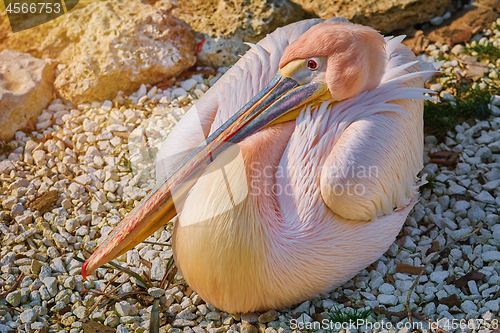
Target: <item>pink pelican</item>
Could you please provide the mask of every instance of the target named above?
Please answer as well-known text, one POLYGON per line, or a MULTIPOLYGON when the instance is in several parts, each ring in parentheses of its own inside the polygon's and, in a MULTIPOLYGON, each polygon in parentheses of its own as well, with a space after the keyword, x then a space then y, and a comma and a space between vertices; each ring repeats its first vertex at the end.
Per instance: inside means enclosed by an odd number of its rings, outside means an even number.
POLYGON ((91 274, 97 268, 131 249, 177 215, 173 236, 174 258, 187 283, 206 301, 227 312, 240 313, 286 307, 329 291, 350 279, 358 272, 379 258, 394 241, 418 196, 419 180, 417 176, 423 165, 423 100, 430 91, 423 88, 425 76, 414 54, 400 42, 404 37, 385 38, 373 29, 336 18, 325 21, 318 19, 302 21, 280 28, 255 45, 188 111, 164 142, 158 155, 157 170, 158 186, 116 227, 82 267, 83 277, 91 274))

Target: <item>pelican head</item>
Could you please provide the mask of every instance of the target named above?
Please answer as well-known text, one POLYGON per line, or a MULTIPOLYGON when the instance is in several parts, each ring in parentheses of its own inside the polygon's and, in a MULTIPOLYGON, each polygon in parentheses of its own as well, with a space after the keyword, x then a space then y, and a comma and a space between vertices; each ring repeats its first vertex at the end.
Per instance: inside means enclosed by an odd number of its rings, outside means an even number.
MULTIPOLYGON (((401 177, 412 178, 402 183, 409 185, 400 191, 403 205, 382 180, 365 184, 374 196, 383 196, 382 205, 375 198, 368 203, 354 196, 352 205, 338 205, 329 189, 334 181, 321 170, 335 156, 331 163, 343 163, 341 152, 334 150, 351 127, 369 118, 355 112, 355 99, 361 94, 378 88, 386 72, 388 57, 385 39, 372 28, 341 21, 308 20, 280 29, 258 44, 203 97, 171 133, 162 150, 184 144, 195 136, 189 119, 195 112, 201 121, 205 140, 196 142, 197 147, 162 174, 158 184, 134 210, 130 212, 83 265, 81 274, 86 277, 99 267, 133 248, 178 214, 180 221, 174 226, 173 247, 175 259, 188 284, 208 302, 226 311, 243 312, 286 306, 331 289, 379 257, 391 244, 410 208, 415 170, 421 163, 394 158, 407 166, 401 177), (235 146, 242 151, 240 164, 227 165, 225 177, 207 173, 207 167, 223 163, 225 153, 235 146), (262 194, 260 190, 276 184, 291 186, 292 194, 262 194), (264 175, 249 167, 254 162, 259 170, 268 166, 285 168, 284 175, 264 175), (228 186, 235 193, 250 193, 237 202, 224 200, 223 193, 228 186), (343 126, 336 126, 335 113, 325 113, 342 106, 343 126), (380 228, 380 221, 392 225, 383 236, 372 235, 380 228), (399 221, 391 224, 378 216, 388 212, 389 220, 399 221), (259 186, 259 193, 248 189, 250 183, 259 186), (316 130, 303 124, 316 121, 316 130), (300 176, 290 170, 305 170, 300 176), (370 211, 366 215, 356 213, 363 209, 370 211), (349 250, 348 242, 352 242, 354 248, 349 250), (247 98, 248 91, 257 91, 247 98), (232 110, 226 110, 234 105, 240 105, 232 110)), ((420 104, 407 120, 400 113, 394 119, 418 130, 420 104)), ((370 149, 398 154, 397 149, 387 149, 379 142, 370 149)), ((344 162, 361 164, 369 162, 352 158, 344 162)), ((385 165, 374 156, 371 162, 385 165)))
POLYGON ((338 101, 351 98, 364 91, 371 90, 378 86, 384 73, 387 60, 384 38, 372 28, 343 22, 334 21, 321 23, 312 27, 286 48, 279 64, 281 75, 295 80, 300 84, 306 84, 312 81, 318 81, 326 84, 332 99, 338 101))

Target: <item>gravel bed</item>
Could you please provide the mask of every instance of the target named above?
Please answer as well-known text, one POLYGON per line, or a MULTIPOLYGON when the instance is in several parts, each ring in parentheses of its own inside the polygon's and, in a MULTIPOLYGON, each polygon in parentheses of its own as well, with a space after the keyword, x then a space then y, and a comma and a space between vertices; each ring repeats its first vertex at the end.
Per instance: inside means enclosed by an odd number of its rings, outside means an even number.
MULTIPOLYGON (((133 298, 126 298, 104 312, 95 307, 106 298, 96 292, 115 289, 106 284, 120 271, 101 268, 85 282, 80 275, 81 263, 74 257, 85 258, 85 250, 92 251, 155 184, 154 158, 158 145, 185 112, 227 69, 221 68, 215 76, 197 74, 164 90, 144 85, 131 96, 118 95, 116 100, 73 106, 56 99, 39 118, 34 131, 30 133, 17 132, 15 139, 2 146, 12 150, 0 156, 0 242, 0 312, 0 332, 48 332, 81 332, 85 319, 89 318, 114 328, 120 333, 148 331, 151 306, 145 306, 133 298), (60 191, 52 198, 45 195, 45 202, 53 201, 43 215, 33 208, 34 196, 49 191, 60 191)), ((195 293, 177 286, 167 291, 152 289, 149 294, 162 297, 161 302, 170 319, 160 332, 255 332, 275 333, 290 332, 292 323, 319 321, 333 311, 354 305, 375 310, 370 317, 371 322, 408 322, 404 313, 408 293, 417 275, 409 273, 410 266, 424 267, 436 252, 481 226, 477 233, 453 246, 428 265, 410 297, 411 310, 445 327, 448 320, 483 319, 488 322, 499 318, 500 298, 500 188, 500 96, 494 96, 490 104, 491 116, 488 120, 465 122, 448 133, 442 144, 433 136, 425 137, 425 172, 429 181, 397 240, 381 258, 340 288, 290 309, 238 315, 225 313, 206 303, 195 293), (442 165, 443 157, 459 159, 451 166, 442 165)), ((169 244, 172 228, 170 223, 147 240, 161 245, 142 243, 116 261, 138 273, 148 271, 157 288, 166 270, 165 262, 173 255, 169 244), (145 265, 145 261, 152 263, 151 270, 145 265)), ((446 74, 431 83, 441 98, 453 101, 451 91, 455 73, 466 74, 463 66, 464 46, 429 45, 424 61, 433 61, 438 57, 446 58, 442 68, 446 74)), ((492 84, 499 85, 500 59, 489 64, 484 76, 475 83, 480 89, 492 84)), ((491 29, 474 37, 475 43, 499 46, 500 18, 491 29)), ((136 280, 125 274, 119 274, 117 294, 122 295, 137 288, 136 280)), ((467 324, 462 331, 478 331, 467 324)), ((481 332, 493 332, 483 327, 481 332)))

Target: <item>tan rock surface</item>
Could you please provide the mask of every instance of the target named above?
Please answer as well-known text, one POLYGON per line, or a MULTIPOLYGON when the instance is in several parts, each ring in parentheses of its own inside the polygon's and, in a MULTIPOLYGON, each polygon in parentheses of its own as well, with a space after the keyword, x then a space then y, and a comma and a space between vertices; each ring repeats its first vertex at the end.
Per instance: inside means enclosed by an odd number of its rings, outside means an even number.
POLYGON ((377 0, 331 0, 327 1, 323 0, 290 0, 300 5, 307 11, 325 19, 333 17, 343 17, 349 19, 351 22, 371 26, 385 34, 397 29, 403 29, 409 26, 429 21, 433 17, 442 15, 447 10, 451 3, 451 0, 403 0, 399 1, 377 0))
POLYGON ((467 6, 454 13, 450 19, 444 21, 443 25, 439 27, 429 26, 426 29, 417 31, 413 34, 410 32, 406 34, 413 37, 405 39, 404 44, 411 48, 414 53, 418 54, 424 51, 429 44, 437 42, 453 47, 456 44, 468 42, 475 33, 479 33, 484 29, 489 29, 491 25, 500 15, 500 0, 476 0, 471 6, 467 6))
POLYGON ((98 2, 64 16, 64 20, 52 31, 42 45, 43 56, 55 59, 65 66, 57 77, 55 83, 56 88, 62 97, 74 103, 113 99, 120 90, 128 94, 138 89, 141 84, 156 83, 166 78, 177 76, 195 63, 195 39, 192 31, 185 23, 168 13, 143 3, 118 0, 114 1, 98 2))
POLYGON ((26 128, 29 122, 35 122, 37 118, 48 105, 53 96, 54 69, 48 62, 35 58, 30 55, 8 50, 4 50, 0 55, 0 139, 6 141, 13 138, 16 131, 26 128))
MULTIPOLYGON (((190 0, 177 0, 178 7, 171 11, 174 15, 184 20, 198 33, 198 40, 204 40, 200 45, 198 56, 199 63, 215 67, 229 66, 235 63, 249 48, 244 42, 256 43, 277 28, 303 19, 305 12, 297 5, 287 0, 190 0)), ((159 1, 155 6, 162 6, 167 1, 159 1)))
MULTIPOLYGON (((63 15, 54 20, 33 28, 15 33, 12 32, 9 19, 4 4, 4 2, 0 1, 0 52, 6 49, 8 49, 24 53, 29 53, 35 57, 40 58, 41 54, 39 48, 52 29, 58 25, 63 19, 63 15)), ((85 7, 94 2, 103 0, 79 0, 78 4, 70 11, 74 11, 85 7)), ((131 1, 141 1, 139 0, 128 0, 131 1)))

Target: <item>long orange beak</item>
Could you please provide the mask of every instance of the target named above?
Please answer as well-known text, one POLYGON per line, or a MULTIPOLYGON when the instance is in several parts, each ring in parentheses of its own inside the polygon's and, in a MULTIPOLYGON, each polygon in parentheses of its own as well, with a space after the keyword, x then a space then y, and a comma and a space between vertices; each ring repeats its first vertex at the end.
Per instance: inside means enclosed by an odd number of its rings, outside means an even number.
POLYGON ((214 159, 228 147, 234 145, 265 127, 277 123, 296 118, 298 114, 297 108, 315 100, 320 100, 328 91, 326 84, 321 82, 314 82, 303 85, 299 85, 295 80, 277 74, 275 78, 260 92, 238 112, 216 131, 212 134, 185 159, 143 199, 137 207, 128 214, 84 264, 81 271, 84 278, 91 274, 99 267, 129 251, 177 215, 175 206, 180 207, 190 189, 214 159))

